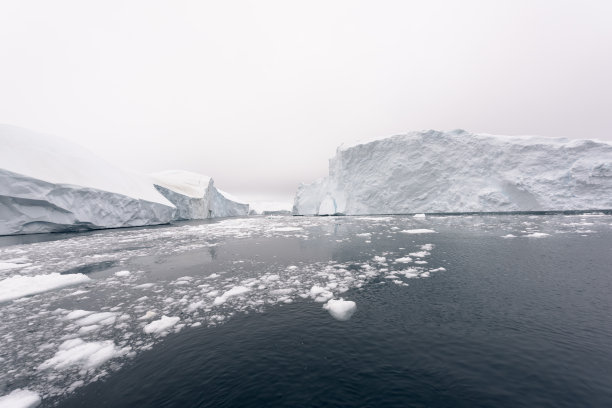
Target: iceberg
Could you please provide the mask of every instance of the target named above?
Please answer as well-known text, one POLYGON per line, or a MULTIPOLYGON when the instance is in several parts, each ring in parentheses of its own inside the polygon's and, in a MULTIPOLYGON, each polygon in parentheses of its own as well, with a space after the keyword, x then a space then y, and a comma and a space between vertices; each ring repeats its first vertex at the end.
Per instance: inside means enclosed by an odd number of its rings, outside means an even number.
POLYGON ((214 188, 212 179, 189 172, 174 172, 170 185, 162 181, 169 178, 168 174, 147 175, 122 169, 105 161, 86 149, 59 137, 41 134, 17 127, 0 124, 0 231, 0 235, 74 231, 165 224, 177 219, 189 219, 248 215, 248 205, 235 202, 228 194, 214 188), (209 181, 199 197, 182 193, 194 188, 191 184, 196 176, 209 181))
POLYGON ((171 170, 151 175, 155 187, 162 195, 176 206, 177 210, 176 219, 184 220, 195 219, 202 219, 220 217, 245 216, 249 214, 249 205, 216 188, 212 178, 191 172, 179 170, 171 170))
POLYGON ((443 132, 428 129, 352 146, 340 146, 329 164, 329 175, 310 184, 300 184, 295 197, 293 211, 294 215, 447 213, 466 212, 551 211, 612 209, 612 144, 593 140, 574 140, 533 136, 503 136, 470 133, 462 130, 443 132))

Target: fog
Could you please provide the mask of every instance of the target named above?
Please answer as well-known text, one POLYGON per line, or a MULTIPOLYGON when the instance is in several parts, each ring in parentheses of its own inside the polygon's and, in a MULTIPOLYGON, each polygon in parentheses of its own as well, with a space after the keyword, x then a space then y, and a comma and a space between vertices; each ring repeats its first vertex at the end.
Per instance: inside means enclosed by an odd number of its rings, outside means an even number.
POLYGON ((537 134, 545 136, 612 140, 612 30, 610 1, 243 1, 212 2, 196 1, 104 1, 26 1, 0 2, 0 122, 70 138, 112 162, 140 171, 184 169, 211 175, 222 189, 238 194, 285 198, 292 194, 300 182, 309 182, 327 173, 327 162, 339 144, 425 129, 456 129, 498 134, 537 134))

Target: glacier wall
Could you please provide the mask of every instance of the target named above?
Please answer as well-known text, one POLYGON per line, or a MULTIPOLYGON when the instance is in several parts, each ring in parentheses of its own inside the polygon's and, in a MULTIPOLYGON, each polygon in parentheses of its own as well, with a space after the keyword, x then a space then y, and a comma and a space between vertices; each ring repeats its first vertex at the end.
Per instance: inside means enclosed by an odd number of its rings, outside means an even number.
POLYGON ((396 214, 409 213, 573 210, 612 209, 612 144, 590 140, 574 140, 528 136, 515 137, 475 134, 460 130, 445 132, 431 130, 401 135, 348 147, 341 146, 329 164, 329 176, 299 187, 295 197, 293 213, 302 215, 351 214, 396 214))
POLYGON ((174 218, 175 208, 161 204, 106 191, 72 185, 51 183, 0 169, 0 235, 52 232, 81 231, 95 229, 151 225, 168 223, 174 218))
POLYGON ((17 127, 0 124, 0 235, 72 231, 164 224, 176 220, 248 215, 248 204, 241 204, 215 188, 210 177, 183 171, 170 171, 149 175, 131 172, 110 164, 84 148, 59 137, 41 134, 17 127))

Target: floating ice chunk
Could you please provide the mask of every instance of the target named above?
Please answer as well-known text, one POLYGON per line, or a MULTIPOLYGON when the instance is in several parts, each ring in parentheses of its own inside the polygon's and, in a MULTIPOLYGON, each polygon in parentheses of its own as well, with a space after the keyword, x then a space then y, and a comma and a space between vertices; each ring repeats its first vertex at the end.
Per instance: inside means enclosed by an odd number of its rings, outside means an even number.
POLYGON ((145 315, 142 316, 137 319, 139 320, 148 320, 158 315, 157 314, 157 313, 153 311, 150 310, 146 312, 145 315))
POLYGON ((445 271, 447 270, 443 267, 438 267, 440 268, 437 268, 429 270, 429 272, 440 272, 445 271))
POLYGON ((430 255, 430 253, 426 251, 421 251, 417 252, 414 252, 409 254, 410 256, 418 258, 426 257, 426 256, 430 255))
POLYGON ((220 296, 215 298, 213 305, 216 306, 224 304, 230 297, 238 296, 246 293, 250 291, 252 289, 242 286, 236 286, 231 289, 225 292, 220 296))
POLYGON ((434 247, 434 245, 430 243, 429 244, 425 244, 421 246, 421 250, 426 251, 431 251, 434 247))
POLYGON ((0 270, 6 270, 18 268, 23 267, 30 265, 31 264, 22 264, 11 262, 0 262, 0 270))
POLYGON ((78 319, 91 314, 95 312, 92 311, 82 310, 75 310, 73 311, 68 313, 65 317, 67 319, 71 320, 78 319))
POLYGON ((294 265, 291 265, 287 267, 287 270, 294 270, 298 269, 298 267, 294 265))
POLYGON ((8 394, 0 397, 0 407, 5 408, 32 408, 36 407, 41 404, 41 399, 39 395, 32 391, 24 389, 17 389, 8 394))
POLYGON ((329 312, 331 316, 337 320, 342 321, 346 321, 350 319, 355 312, 357 308, 355 302, 351 301, 346 301, 342 299, 331 299, 323 305, 323 308, 329 312))
POLYGON ((413 261, 412 258, 408 257, 404 257, 400 258, 397 258, 395 261, 395 263, 409 263, 413 261))
POLYGON ((134 286, 134 288, 139 289, 145 289, 153 287, 155 285, 152 283, 145 283, 143 284, 142 284, 134 286))
POLYGON ((407 229, 409 230, 404 230, 400 231, 401 233, 410 234, 419 234, 436 233, 436 231, 429 229, 407 229))
POLYGON ((361 237, 369 238, 373 235, 370 233, 358 233, 360 234, 356 234, 356 236, 361 237))
POLYGON ((97 325, 91 325, 87 326, 84 326, 79 329, 78 332, 79 335, 83 335, 97 330, 100 329, 101 326, 97 325))
POLYGON ((78 366, 85 370, 95 369, 111 359, 125 355, 130 349, 129 347, 125 348, 118 348, 111 340, 95 342, 86 342, 79 338, 67 340, 60 345, 59 349, 53 357, 40 364, 38 368, 40 370, 50 369, 61 370, 74 366, 78 366))
POLYGON ((426 218, 426 215, 422 213, 418 214, 416 214, 412 217, 415 218, 426 218))
POLYGON ((326 288, 315 285, 310 289, 310 296, 315 300, 313 301, 322 303, 327 301, 333 297, 333 293, 331 292, 326 288))
POLYGON ((272 228, 271 231, 282 232, 287 232, 300 231, 303 229, 300 227, 292 227, 288 226, 286 227, 282 227, 272 228))
POLYGON ((385 263, 386 261, 386 257, 380 256, 374 256, 373 259, 374 262, 381 263, 385 263))
POLYGON ((0 302, 12 300, 27 296, 41 293, 52 290, 85 282, 90 281, 90 278, 82 274, 70 274, 62 275, 58 273, 50 273, 52 274, 29 276, 16 275, 0 281, 0 302))
POLYGON ((193 302, 189 304, 187 308, 187 312, 191 313, 197 310, 197 309, 204 308, 206 304, 205 303, 204 301, 200 301, 196 302, 193 302))
POLYGON ((546 237, 551 235, 547 233, 537 232, 535 232, 530 234, 525 235, 525 237, 534 238, 541 238, 546 237))
POLYGON ((117 317, 117 313, 111 312, 101 312, 97 313, 91 314, 76 321, 75 323, 80 326, 88 326, 96 324, 105 325, 109 325, 114 323, 117 317))
POLYGON ((508 234, 500 237, 503 238, 514 238, 517 236, 512 234, 508 234))
POLYGON ((411 278, 415 278, 419 277, 419 270, 412 268, 408 268, 408 269, 400 271, 395 271, 394 273, 403 275, 405 277, 409 279, 411 278))
POLYGON ((281 289, 271 290, 270 293, 271 295, 278 296, 288 295, 294 292, 295 290, 292 288, 283 288, 285 289, 281 289))
POLYGON ((123 270, 121 271, 115 272, 114 275, 118 277, 127 277, 131 274, 129 270, 123 270))
POLYGON ((414 262, 416 263, 414 264, 421 264, 419 265, 426 264, 429 262, 422 260, 418 260, 414 262))
POLYGON ((146 325, 143 329, 145 333, 150 334, 154 333, 157 334, 162 334, 166 332, 170 329, 180 321, 180 317, 170 317, 163 315, 160 320, 156 320, 146 325))

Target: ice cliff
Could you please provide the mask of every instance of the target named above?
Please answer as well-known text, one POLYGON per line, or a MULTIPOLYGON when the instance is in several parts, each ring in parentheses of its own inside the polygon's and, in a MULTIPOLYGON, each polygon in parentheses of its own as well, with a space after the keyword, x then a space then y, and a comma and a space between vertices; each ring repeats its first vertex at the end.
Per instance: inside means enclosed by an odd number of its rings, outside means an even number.
POLYGON ((430 130, 401 135, 352 146, 340 146, 329 164, 329 176, 299 187, 295 197, 293 213, 302 215, 355 214, 396 214, 409 213, 573 210, 612 209, 612 144, 590 140, 574 140, 528 136, 513 137, 471 133, 461 130, 442 132, 430 130))
POLYGON ((176 218, 185 220, 192 219, 201 219, 219 217, 242 216, 249 214, 249 205, 241 203, 230 195, 217 189, 212 178, 195 173, 178 170, 173 170, 153 174, 152 176, 155 187, 160 193, 177 207, 176 218))
POLYGON ((161 183, 158 175, 145 175, 121 169, 106 162, 84 148, 58 137, 40 134, 16 127, 0 124, 0 235, 97 229, 162 224, 173 220, 230 216, 248 214, 248 205, 233 202, 214 187, 211 179, 185 172, 175 172, 171 185, 161 183), (197 197, 183 194, 190 186, 195 175, 207 180, 206 196, 197 197), (165 192, 160 192, 160 185, 165 187, 165 192))

